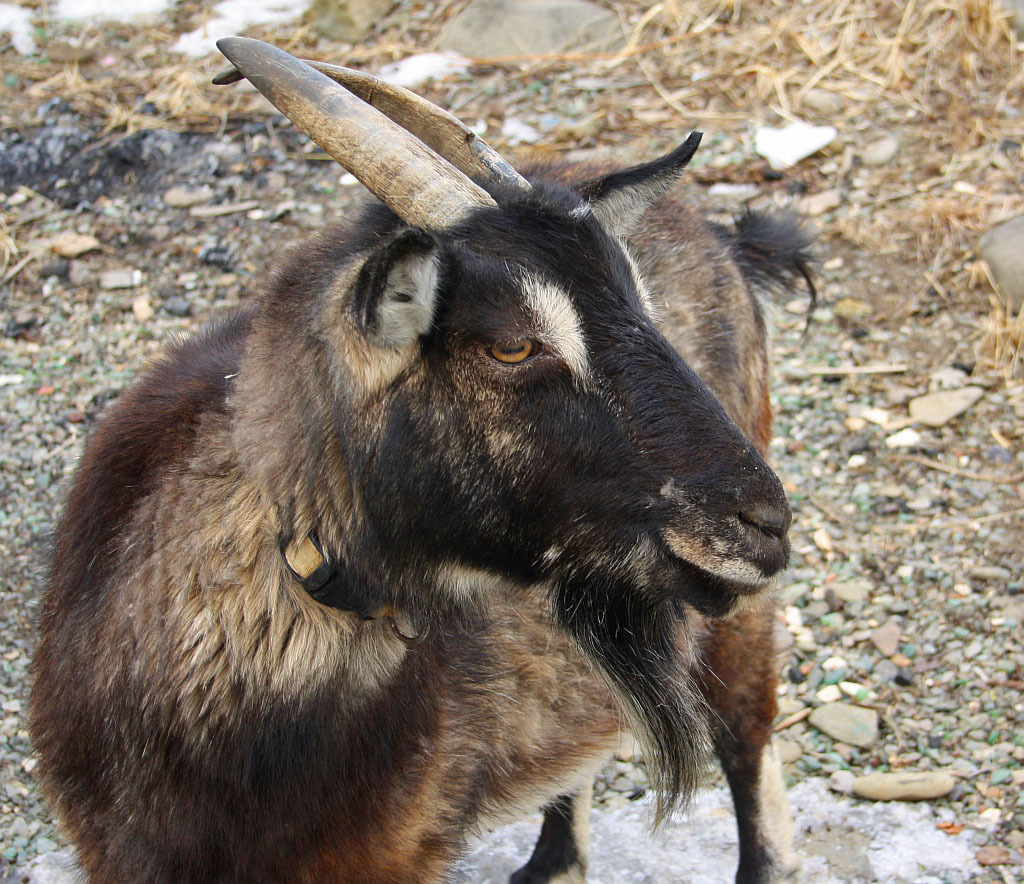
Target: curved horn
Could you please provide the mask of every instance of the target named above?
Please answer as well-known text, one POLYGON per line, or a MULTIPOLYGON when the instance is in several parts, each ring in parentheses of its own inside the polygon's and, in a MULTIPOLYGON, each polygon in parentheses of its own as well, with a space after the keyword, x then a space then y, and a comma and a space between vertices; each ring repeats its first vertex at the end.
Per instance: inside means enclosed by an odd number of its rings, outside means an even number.
POLYGON ((367 188, 407 223, 431 231, 455 224, 477 208, 497 205, 491 197, 481 188, 389 118, 325 76, 284 51, 263 42, 247 38, 232 37, 219 40, 216 45, 234 66, 273 104, 316 143, 360 180, 367 188))
MULTIPOLYGON (((531 185, 489 145, 458 118, 411 91, 366 73, 323 62, 301 59, 304 63, 343 86, 363 101, 376 108, 420 140, 482 187, 504 187, 527 191, 531 185)), ((215 85, 227 85, 245 78, 237 69, 231 68, 212 78, 215 85)))

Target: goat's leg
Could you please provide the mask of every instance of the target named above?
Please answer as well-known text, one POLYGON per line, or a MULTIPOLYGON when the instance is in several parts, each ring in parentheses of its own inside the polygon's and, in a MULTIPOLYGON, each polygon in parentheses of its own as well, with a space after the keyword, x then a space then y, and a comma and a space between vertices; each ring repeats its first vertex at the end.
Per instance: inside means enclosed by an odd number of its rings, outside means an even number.
POLYGON ((592 782, 573 794, 560 796, 545 809, 540 835, 529 861, 510 876, 510 884, 584 884, 586 873, 589 833, 589 822, 592 787, 592 782))
POLYGON ((736 617, 708 625, 709 634, 703 646, 700 680, 703 692, 711 708, 716 750, 731 789, 738 826, 740 855, 736 884, 762 884, 790 879, 799 869, 800 861, 793 849, 793 826, 783 784, 781 767, 771 742, 772 723, 776 713, 777 665, 772 638, 773 610, 756 608, 741 612, 736 617))

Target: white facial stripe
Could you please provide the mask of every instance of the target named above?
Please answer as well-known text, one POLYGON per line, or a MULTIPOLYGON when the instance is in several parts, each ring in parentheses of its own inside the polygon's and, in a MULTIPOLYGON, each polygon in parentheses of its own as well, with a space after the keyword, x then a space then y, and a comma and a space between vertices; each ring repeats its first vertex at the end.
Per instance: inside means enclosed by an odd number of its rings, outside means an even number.
POLYGON ((589 362, 579 317, 567 294, 556 286, 526 275, 522 281, 526 300, 539 325, 539 335, 541 342, 556 351, 566 363, 573 374, 583 379, 589 375, 589 362))

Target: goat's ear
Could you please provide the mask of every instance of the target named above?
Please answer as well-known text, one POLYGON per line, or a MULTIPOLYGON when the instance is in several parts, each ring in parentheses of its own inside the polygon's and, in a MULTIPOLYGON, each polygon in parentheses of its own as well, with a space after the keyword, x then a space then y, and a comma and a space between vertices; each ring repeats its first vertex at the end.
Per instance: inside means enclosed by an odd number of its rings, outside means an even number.
POLYGON ((702 132, 693 132, 681 146, 658 160, 588 181, 578 188, 578 192, 587 202, 598 220, 609 233, 618 236, 625 236, 631 233, 649 207, 676 182, 695 152, 702 138, 702 132))
POLYGON ((429 330, 433 319, 439 278, 436 242, 430 235, 418 229, 406 228, 372 252, 360 269, 356 282, 354 304, 360 329, 372 343, 381 347, 400 348, 410 345, 429 330))

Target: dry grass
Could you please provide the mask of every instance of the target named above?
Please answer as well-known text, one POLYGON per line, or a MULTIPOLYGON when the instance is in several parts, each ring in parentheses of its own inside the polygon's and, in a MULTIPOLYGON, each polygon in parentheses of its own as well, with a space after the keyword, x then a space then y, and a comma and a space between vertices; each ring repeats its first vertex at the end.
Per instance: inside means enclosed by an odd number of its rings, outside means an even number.
MULTIPOLYGON (((789 174, 811 191, 838 187, 851 207, 824 224, 825 237, 897 259, 918 269, 904 312, 910 316, 927 293, 985 314, 991 289, 985 276, 971 272, 973 244, 980 232, 1024 209, 1021 156, 1000 146, 1020 139, 1021 122, 1012 109, 1024 107, 1024 69, 1007 12, 997 0, 819 0, 796 4, 781 0, 623 0, 605 3, 621 17, 624 46, 618 51, 482 59, 470 84, 432 84, 426 94, 468 116, 496 124, 538 97, 531 87, 543 83, 551 89, 546 108, 561 113, 572 103, 584 103, 597 131, 583 137, 570 129, 546 135, 545 148, 557 150, 589 144, 671 143, 687 125, 729 137, 744 147, 733 164, 709 170, 715 180, 744 181, 760 173, 750 159, 751 125, 800 118, 837 125, 842 136, 834 146, 789 174), (879 169, 862 167, 857 157, 866 143, 897 131, 902 145, 895 162, 879 169), (817 119, 804 102, 811 90, 835 95, 842 110, 826 119, 817 119), (606 78, 617 87, 584 93, 573 85, 579 77, 606 78)), ((0 105, 0 125, 22 121, 43 101, 60 97, 84 115, 104 120, 108 132, 157 127, 219 132, 234 119, 268 112, 265 101, 249 89, 212 87, 210 77, 223 66, 217 58, 186 62, 168 51, 179 33, 198 24, 209 11, 210 0, 177 5, 171 21, 149 30, 108 25, 78 35, 97 49, 96 58, 80 66, 41 63, 4 52, 5 68, 28 86, 0 105)), ((371 70, 413 52, 435 47, 444 26, 469 0, 406 0, 371 40, 355 47, 319 41, 306 25, 250 31, 300 55, 324 58, 371 70)), ((992 312, 987 324, 1004 329, 1005 323, 992 312)), ((54 38, 58 29, 39 19, 54 38)))

